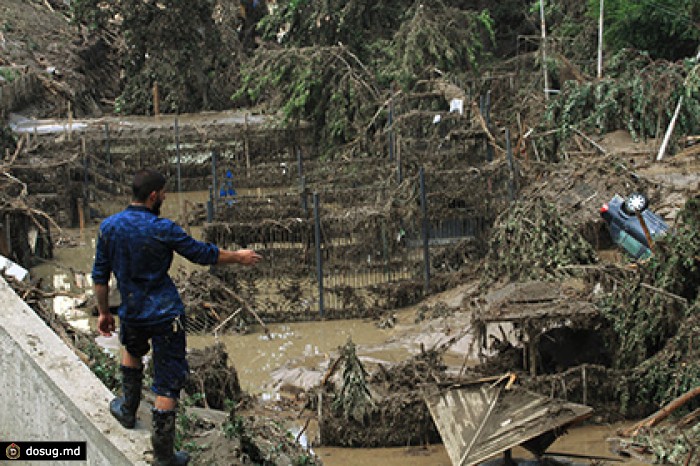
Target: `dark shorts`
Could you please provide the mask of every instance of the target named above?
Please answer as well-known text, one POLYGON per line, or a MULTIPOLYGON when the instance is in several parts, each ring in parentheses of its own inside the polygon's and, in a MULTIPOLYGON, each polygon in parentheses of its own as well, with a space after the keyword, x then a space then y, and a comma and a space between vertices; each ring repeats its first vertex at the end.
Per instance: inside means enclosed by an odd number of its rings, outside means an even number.
POLYGON ((152 343, 153 349, 153 355, 154 375, 152 387, 152 391, 160 396, 178 399, 189 373, 189 369, 186 357, 186 340, 184 327, 178 319, 177 324, 173 321, 151 326, 134 326, 124 322, 120 322, 120 341, 127 351, 133 356, 140 359, 149 352, 152 343))

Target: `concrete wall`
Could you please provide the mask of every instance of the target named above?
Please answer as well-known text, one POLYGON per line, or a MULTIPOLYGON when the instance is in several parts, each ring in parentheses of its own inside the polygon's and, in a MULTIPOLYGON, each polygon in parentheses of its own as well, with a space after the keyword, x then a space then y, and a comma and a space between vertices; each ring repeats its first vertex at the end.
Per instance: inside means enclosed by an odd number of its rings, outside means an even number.
MULTIPOLYGON (((124 429, 108 412, 108 402, 114 396, 89 369, 14 292, 0 275, 0 440, 5 441, 87 441, 87 465, 145 465, 146 451, 150 449, 150 438, 141 421, 135 430, 124 429)), ((6 464, 31 464, 44 465, 48 462, 16 462, 6 464)), ((49 462, 53 464, 77 465, 82 462, 49 462)), ((4 463, 4 452, 0 452, 0 463, 4 463)))

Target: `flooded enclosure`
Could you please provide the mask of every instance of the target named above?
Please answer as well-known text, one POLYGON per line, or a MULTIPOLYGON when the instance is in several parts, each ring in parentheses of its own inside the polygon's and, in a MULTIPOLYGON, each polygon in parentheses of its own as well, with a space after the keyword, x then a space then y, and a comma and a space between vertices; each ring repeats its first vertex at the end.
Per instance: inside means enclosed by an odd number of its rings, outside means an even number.
MULTIPOLYGON (((266 258, 256 269, 195 266, 177 258, 172 269, 187 308, 189 343, 194 353, 222 342, 219 360, 192 361, 193 375, 186 396, 205 393, 203 408, 225 409, 224 399, 245 403, 248 394, 271 404, 288 403, 314 414, 306 435, 327 464, 355 464, 362 455, 335 447, 369 448, 367 465, 384 456, 388 465, 399 454, 396 464, 450 464, 419 387, 424 383, 449 385, 463 379, 472 368, 488 374, 517 369, 529 374, 522 385, 565 399, 607 410, 615 400, 611 354, 602 344, 601 322, 590 302, 572 300, 589 285, 576 284, 561 290, 549 284, 523 283, 515 297, 507 286, 482 295, 484 305, 474 306, 475 287, 454 296, 449 305, 417 306, 426 299, 475 278, 473 265, 489 255, 489 243, 500 238, 493 224, 510 203, 511 175, 507 164, 492 164, 475 170, 411 170, 419 164, 403 153, 401 183, 396 178, 397 161, 367 162, 362 160, 319 163, 293 143, 274 149, 269 134, 260 145, 249 144, 247 159, 240 150, 189 142, 196 132, 186 130, 188 117, 178 117, 176 142, 169 141, 176 124, 136 121, 122 126, 137 126, 154 140, 133 138, 134 129, 92 133, 96 140, 65 141, 66 134, 54 135, 33 150, 54 145, 83 154, 92 143, 98 158, 76 156, 64 163, 18 174, 30 180, 30 192, 40 192, 46 211, 55 210, 63 244, 54 253, 60 270, 44 263, 31 272, 76 297, 55 300, 55 309, 63 308, 79 327, 94 328, 89 278, 97 224, 103 217, 122 209, 128 201, 130 172, 152 162, 168 175, 169 189, 163 214, 178 221, 196 237, 227 248, 252 247, 266 258), (351 342, 357 349, 357 367, 365 375, 367 406, 355 405, 357 393, 343 383, 344 348, 351 342), (602 349, 594 355, 579 351, 580 347, 602 349), (269 158, 256 151, 273 151, 269 158), (395 316, 396 309, 412 309, 395 316), (341 182, 332 181, 342 172, 341 182)), ((447 151, 441 163, 458 167, 465 161, 447 151)), ((495 268, 508 256, 491 261, 495 268)), ((602 446, 597 456, 607 455, 602 446)))
MULTIPOLYGON (((193 455, 192 464, 338 465, 639 465, 654 461, 683 466, 697 463, 699 355, 695 345, 698 322, 700 167, 697 36, 666 33, 664 21, 633 25, 635 39, 664 38, 618 51, 620 18, 659 19, 651 5, 612 5, 600 25, 613 26, 595 45, 598 12, 591 3, 567 2, 539 9, 512 2, 457 2, 142 2, 82 2, 3 0, 0 10, 0 255, 31 270, 29 279, 8 283, 111 390, 118 391, 118 337, 98 337, 91 273, 99 222, 130 204, 132 175, 141 168, 156 169, 168 178, 163 213, 195 238, 229 249, 252 248, 264 258, 256 267, 197 266, 177 256, 169 270, 186 308, 190 377, 181 397, 177 442, 193 455), (600 209, 615 198, 646 198, 643 208, 628 210, 628 223, 644 230, 645 215, 654 213, 669 227, 663 236, 646 235, 649 258, 628 257, 619 233, 600 209), (633 6, 649 15, 628 15, 633 6)), ((686 31, 698 12, 678 4, 673 31, 686 31)), ((108 306, 115 313, 122 299, 112 279, 108 306)), ((144 408, 154 401, 146 390, 144 408)))

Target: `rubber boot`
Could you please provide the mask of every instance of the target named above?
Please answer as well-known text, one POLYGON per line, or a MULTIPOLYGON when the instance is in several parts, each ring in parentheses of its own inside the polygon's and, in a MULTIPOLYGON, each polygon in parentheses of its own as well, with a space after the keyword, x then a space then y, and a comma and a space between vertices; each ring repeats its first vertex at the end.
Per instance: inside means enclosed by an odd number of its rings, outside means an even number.
POLYGON ((154 465, 159 466, 183 466, 188 464, 190 459, 188 453, 183 451, 174 452, 176 411, 172 410, 163 411, 152 408, 152 443, 154 454, 154 465))
POLYGON ((122 396, 113 399, 110 403, 110 412, 124 427, 129 429, 134 428, 136 421, 136 414, 141 398, 143 374, 142 368, 133 368, 125 366, 121 366, 122 378, 122 396))

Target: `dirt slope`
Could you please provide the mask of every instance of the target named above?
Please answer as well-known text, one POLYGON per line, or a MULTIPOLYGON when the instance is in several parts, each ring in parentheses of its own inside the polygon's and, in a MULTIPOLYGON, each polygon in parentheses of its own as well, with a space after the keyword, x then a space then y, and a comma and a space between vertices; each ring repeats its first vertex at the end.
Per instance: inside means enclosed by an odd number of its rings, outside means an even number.
POLYGON ((13 69, 20 72, 37 74, 42 84, 43 92, 21 113, 33 117, 67 116, 69 107, 74 116, 99 116, 112 101, 118 80, 118 68, 108 63, 117 63, 111 55, 111 46, 102 39, 89 36, 85 30, 71 24, 63 8, 63 2, 55 2, 31 0, 3 0, 0 4, 0 67, 13 69))

